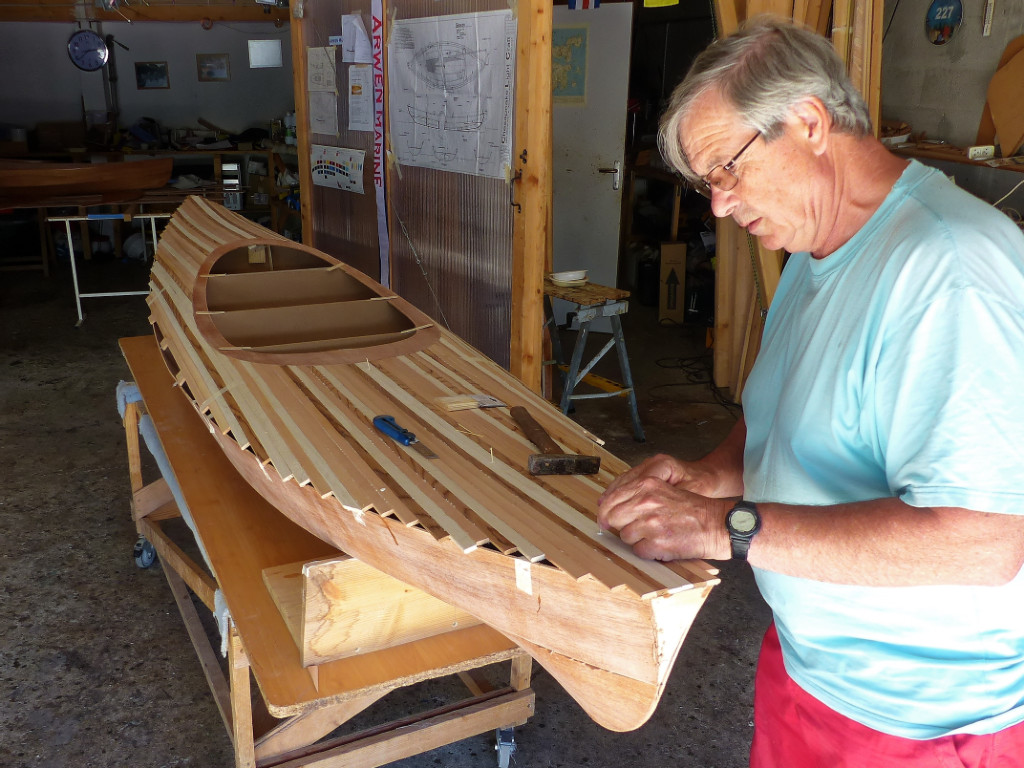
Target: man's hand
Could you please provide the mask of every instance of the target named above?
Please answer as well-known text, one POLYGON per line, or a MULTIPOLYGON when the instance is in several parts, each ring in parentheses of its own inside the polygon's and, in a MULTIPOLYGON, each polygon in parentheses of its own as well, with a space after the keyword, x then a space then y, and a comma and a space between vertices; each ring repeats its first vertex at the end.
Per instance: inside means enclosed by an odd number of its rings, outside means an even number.
POLYGON ((667 560, 697 558, 728 559, 731 551, 723 521, 730 502, 721 502, 693 492, 693 489, 711 488, 712 478, 697 465, 680 462, 668 456, 656 456, 623 474, 612 483, 599 500, 598 521, 603 528, 618 530, 620 538, 640 556, 648 559, 667 560))

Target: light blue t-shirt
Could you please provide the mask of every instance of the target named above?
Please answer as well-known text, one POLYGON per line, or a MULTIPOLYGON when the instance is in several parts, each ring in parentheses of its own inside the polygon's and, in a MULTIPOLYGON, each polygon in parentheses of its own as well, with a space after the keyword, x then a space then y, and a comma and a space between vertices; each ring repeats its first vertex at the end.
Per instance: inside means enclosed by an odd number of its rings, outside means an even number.
MULTIPOLYGON (((745 389, 745 499, 803 505, 826 505, 897 496, 913 507, 950 506, 997 513, 1024 514, 1024 235, 1005 215, 953 185, 940 173, 913 161, 868 223, 838 251, 818 261, 805 252, 791 255, 766 322, 761 352, 745 389)), ((1024 570, 1008 585, 997 587, 952 586, 888 588, 830 584, 754 569, 759 587, 774 612, 787 670, 799 685, 835 710, 876 730, 909 738, 931 738, 954 732, 989 733, 1024 720, 1024 570)))

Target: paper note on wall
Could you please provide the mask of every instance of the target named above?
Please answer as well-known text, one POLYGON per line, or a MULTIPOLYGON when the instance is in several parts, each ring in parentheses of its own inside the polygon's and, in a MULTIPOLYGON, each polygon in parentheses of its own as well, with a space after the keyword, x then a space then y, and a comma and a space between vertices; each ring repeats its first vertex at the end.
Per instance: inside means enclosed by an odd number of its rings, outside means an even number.
POLYGON ((337 95, 334 91, 315 91, 308 94, 309 116, 309 125, 311 133, 338 136, 337 95))
POLYGON ((374 118, 373 103, 373 73, 371 65, 353 64, 348 71, 349 85, 348 102, 349 130, 358 131, 372 131, 374 118))
POLYGON ((337 91, 336 76, 336 48, 332 46, 326 47, 313 47, 307 48, 307 87, 309 91, 337 91))
POLYGON ((360 14, 346 14, 341 17, 342 25, 342 61, 354 63, 372 63, 372 50, 370 41, 360 14))
POLYGON ((319 145, 311 145, 311 174, 314 185, 339 189, 364 194, 363 176, 365 151, 319 145))

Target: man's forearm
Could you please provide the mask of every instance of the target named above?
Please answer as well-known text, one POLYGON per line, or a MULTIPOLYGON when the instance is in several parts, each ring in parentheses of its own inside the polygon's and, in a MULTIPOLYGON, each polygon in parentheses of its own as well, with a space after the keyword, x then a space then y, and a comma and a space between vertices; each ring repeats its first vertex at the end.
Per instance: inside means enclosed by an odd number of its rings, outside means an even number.
POLYGON ((826 582, 875 586, 901 586, 955 584, 1001 585, 1014 578, 1024 561, 1024 515, 987 513, 957 508, 916 508, 894 498, 824 507, 806 507, 766 503, 758 505, 762 518, 762 529, 751 546, 747 561, 763 569, 826 582))

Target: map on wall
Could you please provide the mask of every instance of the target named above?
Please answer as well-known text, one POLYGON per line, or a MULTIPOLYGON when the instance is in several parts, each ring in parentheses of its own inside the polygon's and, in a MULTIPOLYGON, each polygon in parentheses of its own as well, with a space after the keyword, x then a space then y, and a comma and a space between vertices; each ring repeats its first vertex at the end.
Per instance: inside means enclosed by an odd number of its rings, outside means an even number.
POLYGON ((557 27, 552 30, 552 80, 553 102, 585 104, 586 92, 587 51, 588 29, 585 25, 576 27, 557 27))
POLYGON ((511 165, 516 47, 516 25, 511 10, 395 20, 389 42, 390 134, 392 149, 402 164, 503 179, 511 165))

